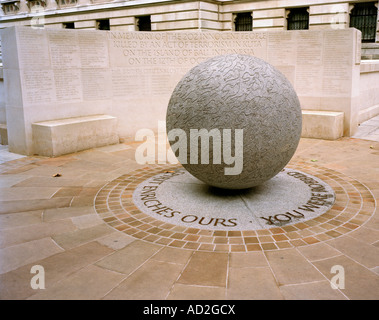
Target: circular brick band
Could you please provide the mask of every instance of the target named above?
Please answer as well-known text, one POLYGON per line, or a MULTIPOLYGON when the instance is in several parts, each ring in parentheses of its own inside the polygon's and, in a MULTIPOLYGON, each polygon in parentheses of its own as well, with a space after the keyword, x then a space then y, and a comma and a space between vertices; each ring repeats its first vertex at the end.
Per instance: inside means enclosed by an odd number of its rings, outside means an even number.
POLYGON ((98 193, 95 199, 95 208, 100 217, 110 226, 126 234, 142 240, 166 246, 195 250, 230 252, 243 252, 265 250, 276 250, 313 244, 333 239, 348 233, 358 228, 368 221, 375 211, 376 205, 375 199, 369 189, 358 181, 334 170, 303 161, 291 161, 286 168, 298 170, 319 178, 329 185, 335 191, 335 201, 332 207, 325 213, 313 219, 285 226, 256 230, 209 230, 172 224, 157 219, 141 211, 133 201, 133 193, 140 183, 160 173, 176 170, 180 166, 166 165, 159 165, 143 168, 121 176, 105 185, 98 193))

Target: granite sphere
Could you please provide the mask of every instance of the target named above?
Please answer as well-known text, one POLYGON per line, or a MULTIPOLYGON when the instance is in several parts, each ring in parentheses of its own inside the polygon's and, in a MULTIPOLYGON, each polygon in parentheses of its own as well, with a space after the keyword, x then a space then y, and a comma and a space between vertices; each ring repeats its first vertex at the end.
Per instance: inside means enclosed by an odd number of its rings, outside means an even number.
POLYGON ((233 54, 214 57, 201 63, 190 70, 181 80, 173 91, 167 110, 166 126, 171 146, 183 167, 195 177, 211 186, 228 189, 241 189, 253 187, 261 184, 273 177, 285 167, 295 152, 300 139, 302 124, 302 115, 299 101, 293 86, 283 74, 264 60, 246 55, 233 54), (208 149, 197 133, 202 133, 208 142, 208 149))

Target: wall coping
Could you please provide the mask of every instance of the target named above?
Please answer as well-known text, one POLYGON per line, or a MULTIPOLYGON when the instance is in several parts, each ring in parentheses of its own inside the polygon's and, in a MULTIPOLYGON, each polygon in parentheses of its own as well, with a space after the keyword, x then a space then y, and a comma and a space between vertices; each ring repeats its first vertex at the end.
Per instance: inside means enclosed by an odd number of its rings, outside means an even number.
POLYGON ((379 72, 379 60, 364 60, 362 61, 361 62, 360 69, 360 73, 366 73, 379 72))

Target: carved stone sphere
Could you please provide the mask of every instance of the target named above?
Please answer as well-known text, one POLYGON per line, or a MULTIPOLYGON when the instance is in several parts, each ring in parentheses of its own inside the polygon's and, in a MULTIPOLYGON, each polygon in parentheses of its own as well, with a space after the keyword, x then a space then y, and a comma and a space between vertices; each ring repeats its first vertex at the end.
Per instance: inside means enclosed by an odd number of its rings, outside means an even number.
POLYGON ((302 116, 299 100, 293 87, 283 74, 268 63, 258 58, 246 55, 233 54, 215 57, 201 63, 190 70, 177 85, 172 94, 167 110, 166 127, 171 147, 184 168, 195 177, 211 186, 228 189, 241 189, 253 187, 261 184, 273 177, 285 167, 295 152, 300 139, 302 124, 302 116))

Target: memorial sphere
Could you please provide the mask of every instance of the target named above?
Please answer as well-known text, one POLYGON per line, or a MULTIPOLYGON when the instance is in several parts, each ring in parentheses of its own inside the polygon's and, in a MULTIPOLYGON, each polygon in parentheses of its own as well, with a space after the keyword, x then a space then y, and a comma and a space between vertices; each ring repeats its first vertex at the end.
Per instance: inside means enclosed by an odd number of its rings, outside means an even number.
POLYGON ((284 75, 264 60, 248 55, 231 54, 215 57, 205 61, 194 67, 183 77, 174 90, 168 105, 166 120, 166 127, 171 147, 178 159, 186 170, 200 180, 211 186, 228 189, 242 189, 257 186, 272 178, 284 168, 293 156, 299 143, 302 126, 302 116, 299 100, 293 87, 284 75))

